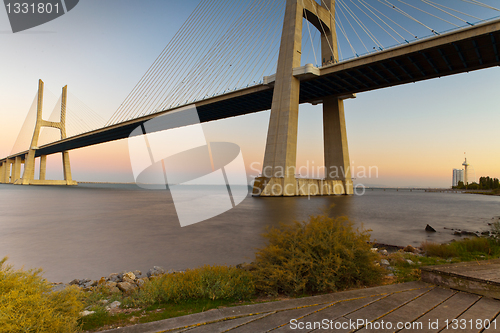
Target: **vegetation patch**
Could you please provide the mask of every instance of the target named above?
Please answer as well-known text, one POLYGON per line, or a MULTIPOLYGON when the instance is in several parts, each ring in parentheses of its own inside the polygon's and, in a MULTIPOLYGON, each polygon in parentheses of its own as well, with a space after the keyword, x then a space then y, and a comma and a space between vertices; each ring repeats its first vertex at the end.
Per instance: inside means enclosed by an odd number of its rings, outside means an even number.
POLYGON ((255 290, 251 274, 249 272, 230 266, 205 266, 195 269, 189 269, 181 273, 166 274, 153 278, 141 288, 134 292, 127 300, 125 305, 136 306, 140 306, 164 303, 177 303, 188 300, 235 300, 248 299, 254 294, 255 290))
POLYGON ((422 243, 421 248, 422 253, 406 252, 402 250, 382 257, 388 261, 390 265, 385 267, 392 272, 394 282, 400 283, 419 280, 421 275, 420 267, 425 266, 438 265, 478 260, 484 260, 500 258, 500 242, 495 235, 495 228, 500 226, 493 223, 492 228, 493 237, 481 237, 467 238, 452 242, 448 244, 441 244, 429 242, 422 243))
POLYGON ((69 287, 61 291, 51 292, 51 283, 42 278, 40 270, 14 270, 11 266, 6 264, 7 257, 0 261, 0 332, 17 332, 58 333, 75 332, 78 328, 79 313, 83 310, 82 293, 77 288, 69 287))
POLYGON ((497 240, 492 238, 474 237, 476 238, 464 239, 447 244, 425 243, 422 244, 422 248, 428 256, 433 256, 447 259, 450 258, 458 258, 459 261, 467 261, 489 257, 500 257, 500 246, 497 240))
POLYGON ((268 245, 257 252, 253 273, 256 289, 260 292, 267 294, 276 295, 283 293, 289 295, 295 295, 330 292, 356 287, 374 285, 379 283, 384 271, 374 263, 378 255, 371 251, 369 231, 354 228, 353 223, 345 217, 333 218, 323 215, 318 216, 311 216, 309 221, 290 225, 281 224, 278 228, 270 228, 264 236, 268 241, 268 245))

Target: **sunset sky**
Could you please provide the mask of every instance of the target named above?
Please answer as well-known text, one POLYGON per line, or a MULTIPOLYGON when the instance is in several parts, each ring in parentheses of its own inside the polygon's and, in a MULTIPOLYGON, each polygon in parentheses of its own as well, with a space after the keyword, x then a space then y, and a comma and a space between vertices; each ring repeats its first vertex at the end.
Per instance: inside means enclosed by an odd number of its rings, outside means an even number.
MULTIPOLYGON (((70 91, 104 119, 108 120, 199 2, 195 0, 176 1, 86 0, 80 2, 72 11, 50 22, 26 31, 12 34, 5 9, 0 9, 0 157, 8 156, 35 97, 39 78, 43 80, 47 89, 58 95, 62 86, 67 84, 70 91)), ((356 99, 345 101, 345 109, 350 156, 356 182, 367 185, 399 187, 451 187, 452 168, 461 168, 465 152, 477 179, 481 176, 500 177, 500 67, 488 69, 358 94, 356 99), (372 176, 364 179, 362 172, 372 166, 372 176)), ((256 175, 262 164, 270 112, 259 113, 203 124, 208 141, 227 141, 241 146, 248 175, 256 175)), ((74 180, 79 181, 134 182, 129 159, 127 142, 123 140, 71 151, 70 155, 74 180)), ((322 106, 305 105, 300 106, 297 165, 303 175, 317 171, 323 165, 322 106)), ((55 179, 62 178, 61 155, 51 155, 49 159, 47 177, 55 179)), ((500 12, 489 11, 483 19, 499 16, 500 12)), ((43 117, 47 119, 53 106, 47 106, 43 117)), ((482 2, 494 5, 498 2, 490 0, 482 2)))

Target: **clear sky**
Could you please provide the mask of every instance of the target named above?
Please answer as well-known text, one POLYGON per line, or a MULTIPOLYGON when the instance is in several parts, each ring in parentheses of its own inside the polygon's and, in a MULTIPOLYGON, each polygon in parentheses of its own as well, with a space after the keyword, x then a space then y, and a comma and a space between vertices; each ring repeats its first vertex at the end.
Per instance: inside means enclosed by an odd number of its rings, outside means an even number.
MULTIPOLYGON (((35 96, 38 78, 44 80, 46 88, 58 95, 64 84, 77 97, 105 119, 111 116, 177 31, 198 3, 198 0, 176 1, 85 0, 80 2, 73 10, 53 21, 26 31, 12 34, 5 9, 0 9, 0 157, 9 154, 35 96)), ((452 169, 461 167, 466 151, 469 163, 473 166, 476 176, 500 177, 500 144, 498 137, 500 118, 500 67, 358 94, 356 99, 346 101, 345 106, 350 155, 355 174, 374 166, 378 173, 372 168, 372 177, 367 179, 358 174, 357 182, 369 185, 447 187, 451 185, 452 169)), ((270 111, 255 114, 208 123, 204 127, 207 138, 212 141, 228 141, 240 144, 249 175, 262 163, 270 111)), ((77 150, 70 152, 74 179, 88 181, 133 181, 127 149, 126 140, 77 150)), ((297 164, 303 174, 316 172, 323 163, 322 114, 321 106, 301 105, 299 119, 299 138, 297 164)), ((54 155, 49 157, 48 177, 59 179, 63 176, 60 156, 54 155)), ((480 18, 489 18, 499 14, 482 12, 480 18)), ((53 107, 47 107, 43 117, 47 117, 53 107)), ((311 50, 302 50, 307 54, 311 57, 311 50)), ((466 10, 461 4, 454 8, 466 10)), ((447 5, 451 1, 436 1, 447 5)), ((482 1, 494 5, 496 1, 482 1)))

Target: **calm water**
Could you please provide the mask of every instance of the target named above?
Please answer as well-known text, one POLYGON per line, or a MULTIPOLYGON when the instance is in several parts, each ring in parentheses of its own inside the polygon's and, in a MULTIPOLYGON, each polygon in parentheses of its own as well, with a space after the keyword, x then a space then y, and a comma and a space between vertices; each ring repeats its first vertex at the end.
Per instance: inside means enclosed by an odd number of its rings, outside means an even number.
POLYGON ((32 268, 43 267, 48 280, 67 282, 74 278, 98 278, 114 272, 139 269, 144 272, 156 264, 171 269, 191 268, 206 264, 236 264, 253 259, 254 249, 265 244, 261 236, 267 226, 275 225, 280 221, 288 223, 294 220, 302 220, 335 203, 332 214, 350 216, 355 222, 373 230, 372 238, 381 243, 400 245, 418 245, 425 240, 444 242, 455 238, 444 227, 477 231, 488 230, 487 223, 500 214, 500 197, 446 193, 433 193, 384 190, 368 191, 362 196, 317 197, 267 198, 247 198, 234 209, 204 222, 181 228, 170 195, 167 191, 142 190, 133 185, 96 185, 82 184, 77 187, 27 187, 1 184, 0 189, 0 257, 9 256, 9 262, 18 267, 32 268), (427 222, 436 229, 437 233, 429 234, 424 231, 427 222))

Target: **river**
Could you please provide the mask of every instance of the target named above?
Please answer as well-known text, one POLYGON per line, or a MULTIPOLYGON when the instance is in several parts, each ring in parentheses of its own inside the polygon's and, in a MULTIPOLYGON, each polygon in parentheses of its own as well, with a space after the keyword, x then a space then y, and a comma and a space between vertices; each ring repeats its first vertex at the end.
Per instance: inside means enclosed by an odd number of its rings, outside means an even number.
POLYGON ((457 237, 444 227, 473 231, 485 231, 494 216, 500 216, 500 196, 447 193, 431 193, 422 191, 368 190, 362 195, 322 197, 256 198, 249 196, 235 208, 206 221, 184 227, 180 226, 170 193, 165 190, 148 190, 127 184, 81 184, 76 187, 52 186, 17 186, 0 183, 0 257, 9 256, 9 262, 17 268, 44 268, 44 277, 53 282, 68 282, 74 278, 96 279, 114 272, 139 269, 144 272, 156 265, 171 269, 193 268, 206 264, 236 264, 253 259, 255 248, 265 245, 262 234, 268 226, 305 220, 312 214, 317 214, 333 204, 331 215, 348 215, 356 224, 372 230, 372 239, 385 244, 418 246, 423 240, 445 242, 457 237), (426 224, 433 226, 438 232, 430 233, 424 231, 426 224))

